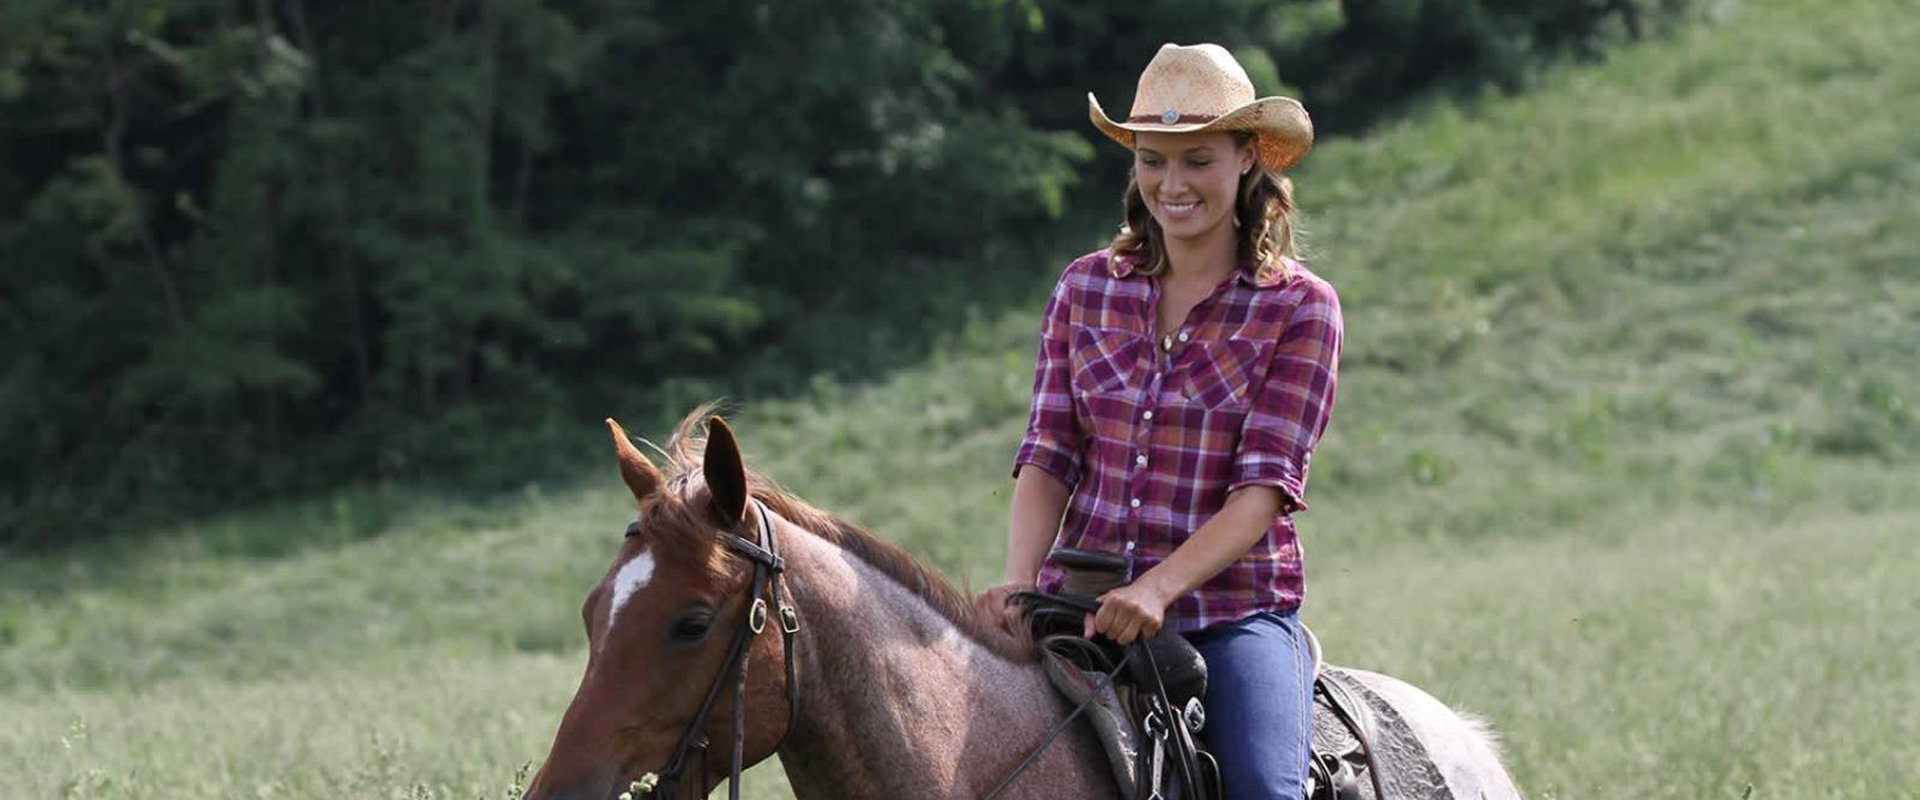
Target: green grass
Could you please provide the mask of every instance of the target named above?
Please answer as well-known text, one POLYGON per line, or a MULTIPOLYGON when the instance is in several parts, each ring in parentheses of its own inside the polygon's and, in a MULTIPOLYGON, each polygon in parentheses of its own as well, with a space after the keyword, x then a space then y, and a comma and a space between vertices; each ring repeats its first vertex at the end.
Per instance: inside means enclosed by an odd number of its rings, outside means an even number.
MULTIPOLYGON (((1321 273, 1342 289, 1349 337, 1336 422, 1317 459, 1304 530, 1312 578, 1307 614, 1335 661, 1395 673, 1495 720, 1522 785, 1539 798, 1777 798, 1920 797, 1920 515, 1920 132, 1908 119, 1920 96, 1920 17, 1895 0, 1813 3, 1721 3, 1724 15, 1668 40, 1624 50, 1602 67, 1557 73, 1528 96, 1434 109, 1367 139, 1324 143, 1298 177, 1321 273)), ((577 602, 607 563, 628 513, 605 450, 580 454, 605 477, 569 491, 473 503, 373 490, 0 565, 0 770, 15 797, 498 797, 544 749, 583 664, 577 602)), ((805 396, 743 408, 736 425, 755 465, 815 502, 902 541, 957 579, 984 585, 999 573, 1010 456, 1024 417, 1035 307, 972 320, 920 365, 871 386, 822 383, 805 396)), ((761 768, 747 780, 755 800, 787 796, 776 770, 761 768)))
MULTIPOLYGON (((1920 559, 1909 543, 1920 517, 1920 503, 1907 502, 1867 513, 1801 511, 1778 516, 1747 509, 1627 509, 1553 535, 1465 549, 1453 543, 1367 548, 1332 540, 1319 551, 1320 589, 1308 616, 1334 660, 1364 664, 1398 675, 1497 722, 1524 788, 1536 797, 1740 798, 1749 783, 1765 798, 1909 798, 1920 780, 1920 596, 1912 591, 1920 559)), ((1826 479, 1837 486, 1903 484, 1873 470, 1837 470, 1826 479)))
MULTIPOLYGON (((1912 790, 1920 744, 1920 598, 1911 588, 1920 556, 1910 545, 1920 499, 1893 495, 1902 482, 1873 468, 1832 469, 1822 490, 1874 487, 1886 494, 1875 512, 1806 511, 1779 516, 1743 509, 1680 511, 1632 507, 1574 528, 1482 546, 1416 541, 1380 546, 1328 535, 1315 551, 1316 594, 1308 613, 1334 659, 1396 673, 1498 721, 1523 780, 1537 797, 1736 797, 1748 782, 1760 797, 1897 797, 1912 790)), ((0 747, 19 796, 152 797, 407 797, 418 785, 452 797, 498 796, 520 763, 538 758, 579 674, 579 653, 503 653, 462 658, 433 646, 369 664, 355 646, 269 678, 234 680, 220 670, 100 690, 48 690, 0 695, 0 747)), ((485 536, 487 546, 537 538, 545 532, 532 522, 485 536)), ((776 796, 777 776, 762 771, 756 797, 776 796)), ((1331 517, 1321 529, 1362 516, 1357 510, 1331 517)))

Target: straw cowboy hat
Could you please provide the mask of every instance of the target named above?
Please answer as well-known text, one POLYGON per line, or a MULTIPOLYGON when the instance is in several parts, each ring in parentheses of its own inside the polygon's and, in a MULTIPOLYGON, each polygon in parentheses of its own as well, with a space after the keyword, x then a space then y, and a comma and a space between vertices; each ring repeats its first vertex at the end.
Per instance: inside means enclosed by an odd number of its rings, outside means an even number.
POLYGON ((1091 92, 1088 96, 1090 121, 1105 134, 1131 151, 1135 132, 1249 131, 1255 133, 1259 156, 1265 167, 1281 171, 1298 162, 1312 146, 1313 126, 1303 106, 1295 99, 1275 96, 1255 99, 1253 85, 1242 67, 1227 50, 1213 43, 1187 46, 1164 44, 1140 76, 1131 112, 1123 123, 1109 118, 1091 92))

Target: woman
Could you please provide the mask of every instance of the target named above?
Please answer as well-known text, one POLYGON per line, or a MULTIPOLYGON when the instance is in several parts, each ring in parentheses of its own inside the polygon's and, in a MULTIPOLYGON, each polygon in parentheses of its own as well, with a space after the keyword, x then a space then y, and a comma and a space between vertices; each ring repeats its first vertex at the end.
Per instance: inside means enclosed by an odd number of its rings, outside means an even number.
POLYGON ((1063 572, 1046 558, 1051 547, 1091 548, 1128 555, 1131 583, 1105 595, 1087 630, 1125 644, 1169 625, 1192 640, 1209 664, 1207 742, 1221 763, 1227 798, 1303 798, 1310 740, 1310 657, 1296 613, 1303 594, 1302 556, 1292 516, 1303 509, 1309 458, 1329 419, 1342 333, 1334 289, 1295 260, 1291 181, 1281 175, 1311 148, 1312 123, 1296 100, 1256 98, 1245 72, 1224 48, 1164 45, 1142 74, 1129 118, 1113 122, 1089 94, 1090 116, 1099 130, 1134 153, 1133 178, 1125 194, 1125 227, 1106 249, 1078 258, 1064 272, 1045 310, 1028 430, 1016 457, 1006 577, 985 599, 1028 588, 1057 591, 1063 572))

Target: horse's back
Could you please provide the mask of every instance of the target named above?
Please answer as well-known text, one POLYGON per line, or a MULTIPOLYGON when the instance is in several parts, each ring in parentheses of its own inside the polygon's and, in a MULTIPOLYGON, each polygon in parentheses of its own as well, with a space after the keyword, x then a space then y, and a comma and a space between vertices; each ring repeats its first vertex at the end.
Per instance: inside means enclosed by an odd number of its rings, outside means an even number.
MULTIPOLYGON (((1446 792, 1433 791, 1434 797, 1449 794, 1456 800, 1520 800, 1519 791, 1501 761, 1497 739, 1487 722, 1475 715, 1453 709, 1419 688, 1388 675, 1355 669, 1334 668, 1349 676, 1376 696, 1371 702, 1385 706, 1386 714, 1409 732, 1446 785, 1446 792)), ((1383 768, 1405 779, 1407 770, 1393 766, 1393 753, 1387 751, 1383 768)), ((1392 742, 1382 742, 1384 748, 1395 747, 1392 742)))

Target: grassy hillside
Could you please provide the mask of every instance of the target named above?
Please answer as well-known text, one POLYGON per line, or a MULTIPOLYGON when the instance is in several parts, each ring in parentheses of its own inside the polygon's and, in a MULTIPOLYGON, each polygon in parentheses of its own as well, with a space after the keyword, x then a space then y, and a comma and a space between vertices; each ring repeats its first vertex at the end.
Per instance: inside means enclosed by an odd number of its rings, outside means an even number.
MULTIPOLYGON (((1920 797, 1920 518, 1920 128, 1920 50, 1920 17, 1896 0, 1800 2, 1721 3, 1722 16, 1679 37, 1622 52, 1605 66, 1559 74, 1529 96, 1434 110, 1365 140, 1325 143, 1298 176, 1320 271, 1342 289, 1350 336, 1336 421, 1318 457, 1304 528, 1312 577, 1307 615, 1336 661, 1396 673, 1495 720, 1521 783, 1536 797, 1701 798, 1920 797)), ((606 478, 558 495, 527 494, 478 505, 381 492, 213 521, 150 540, 0 564, 0 767, 14 797, 496 797, 545 746, 582 663, 576 603, 610 556, 628 512, 604 450, 580 454, 606 478)), ((742 409, 736 425, 757 466, 819 504, 905 542, 957 578, 983 584, 998 573, 1009 458, 1024 416, 1035 307, 966 325, 925 364, 873 386, 822 385, 805 397, 742 409)), ((785 797, 778 774, 763 768, 748 781, 754 798, 785 797)), ((1038 289, 1061 265, 1036 265, 1038 289)))

